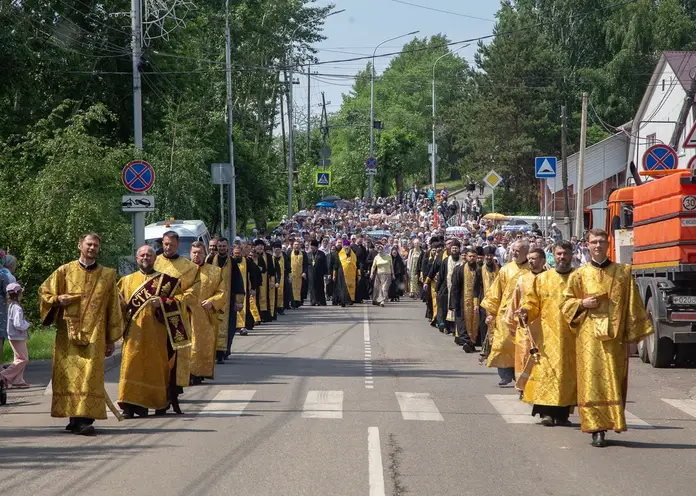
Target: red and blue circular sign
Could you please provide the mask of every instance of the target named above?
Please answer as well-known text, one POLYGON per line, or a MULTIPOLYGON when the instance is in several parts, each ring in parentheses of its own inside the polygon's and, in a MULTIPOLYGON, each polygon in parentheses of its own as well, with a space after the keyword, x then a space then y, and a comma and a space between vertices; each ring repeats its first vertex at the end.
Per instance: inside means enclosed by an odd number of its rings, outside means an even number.
POLYGON ((122 181, 125 187, 130 191, 134 193, 143 193, 150 189, 154 183, 155 179, 155 172, 153 168, 148 162, 142 161, 132 161, 125 166, 122 171, 122 181))
POLYGON ((676 169, 678 165, 678 159, 676 151, 668 145, 660 144, 656 144, 647 149, 643 156, 643 164, 644 170, 656 172, 676 169))

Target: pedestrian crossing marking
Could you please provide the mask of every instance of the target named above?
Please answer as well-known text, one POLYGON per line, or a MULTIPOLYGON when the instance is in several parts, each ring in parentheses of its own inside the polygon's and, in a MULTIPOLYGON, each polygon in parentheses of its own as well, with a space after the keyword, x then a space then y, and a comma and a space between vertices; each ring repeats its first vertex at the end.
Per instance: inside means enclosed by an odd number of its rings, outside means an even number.
POLYGON ((631 413, 627 410, 624 411, 627 427, 637 429, 651 429, 654 427, 649 424, 638 417, 631 413))
MULTIPOLYGON (((539 423, 539 418, 531 415, 533 406, 524 402, 520 401, 519 396, 511 394, 492 394, 485 397, 508 424, 535 424, 539 423)), ((627 426, 636 429, 651 429, 655 428, 649 424, 625 409, 625 417, 627 426)), ((571 415, 571 420, 575 423, 579 423, 579 417, 575 408, 575 415, 571 415)))
POLYGON ((439 421, 444 421, 442 416, 434 401, 431 398, 429 393, 421 393, 395 392, 401 410, 402 416, 404 420, 439 421))
POLYGON ((688 415, 696 418, 696 400, 686 400, 668 399, 662 398, 662 401, 680 410, 688 415))
POLYGON ((518 395, 504 394, 492 394, 490 395, 485 395, 486 398, 506 422, 510 424, 535 424, 539 421, 536 418, 531 416, 532 406, 520 401, 518 395))
POLYGON ((343 391, 308 391, 303 408, 302 418, 308 418, 343 419, 343 391))
POLYGON ((198 416, 241 416, 256 392, 256 390, 222 390, 215 396, 213 400, 204 407, 198 414, 198 416))

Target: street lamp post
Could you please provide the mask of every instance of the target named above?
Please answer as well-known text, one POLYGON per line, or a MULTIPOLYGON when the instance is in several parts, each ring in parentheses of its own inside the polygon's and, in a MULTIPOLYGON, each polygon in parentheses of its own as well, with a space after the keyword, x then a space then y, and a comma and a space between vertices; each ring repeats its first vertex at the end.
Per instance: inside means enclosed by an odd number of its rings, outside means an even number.
POLYGON ((436 132, 435 130, 436 126, 435 122, 436 114, 436 101, 435 78, 435 68, 437 63, 443 58, 448 55, 452 55, 458 51, 470 45, 471 44, 466 44, 456 50, 447 52, 436 59, 433 65, 432 76, 432 133, 431 156, 431 181, 434 191, 436 187, 436 132))
MULTIPOLYGON (((303 27, 322 18, 321 16, 309 20, 296 27, 292 32, 290 39, 290 51, 289 78, 288 125, 288 141, 289 150, 288 157, 289 161, 288 168, 288 219, 291 219, 293 214, 292 194, 293 188, 293 178, 295 157, 294 154, 294 133, 293 110, 293 87, 294 81, 293 74, 295 62, 293 54, 293 49, 294 37, 298 29, 303 27)), ((322 19, 344 12, 345 8, 337 11, 328 13, 322 19)))
MULTIPOLYGON (((374 90, 375 68, 375 58, 377 49, 384 44, 401 38, 419 33, 418 30, 392 38, 386 40, 377 45, 373 51, 371 71, 371 98, 370 121, 371 119, 370 128, 370 157, 374 157, 374 125, 375 121, 374 116, 374 107, 375 95, 374 90)), ((370 200, 373 196, 374 180, 374 175, 369 175, 369 184, 368 197, 370 200)))

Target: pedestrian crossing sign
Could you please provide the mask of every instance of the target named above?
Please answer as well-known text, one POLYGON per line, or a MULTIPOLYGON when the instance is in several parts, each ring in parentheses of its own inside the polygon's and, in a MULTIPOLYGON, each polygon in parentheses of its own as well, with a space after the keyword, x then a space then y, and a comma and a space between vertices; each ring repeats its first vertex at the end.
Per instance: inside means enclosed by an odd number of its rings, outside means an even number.
POLYGON ((315 175, 315 187, 322 188, 327 188, 331 186, 331 171, 323 170, 318 170, 315 175))

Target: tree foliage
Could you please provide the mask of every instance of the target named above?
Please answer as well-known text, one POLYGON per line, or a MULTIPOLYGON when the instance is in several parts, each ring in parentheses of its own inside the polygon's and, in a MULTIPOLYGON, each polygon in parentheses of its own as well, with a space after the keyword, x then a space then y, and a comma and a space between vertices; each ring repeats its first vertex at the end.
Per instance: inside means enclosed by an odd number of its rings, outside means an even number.
MULTIPOLYGON (((646 89, 657 59, 664 50, 696 50, 696 3, 692 0, 638 0, 626 2, 611 0, 504 0, 499 9, 492 39, 480 43, 471 66, 456 56, 442 58, 436 68, 437 110, 435 124, 438 147, 438 181, 446 180, 456 173, 477 182, 492 168, 504 177, 506 189, 514 192, 510 206, 518 211, 538 211, 538 182, 534 179, 533 158, 538 155, 561 155, 560 117, 562 104, 569 108, 569 153, 578 150, 581 94, 588 91, 592 105, 589 114, 588 146, 608 136, 615 128, 631 120, 646 89)), ((441 36, 410 41, 376 81, 376 119, 384 122, 384 130, 376 133, 376 155, 381 160, 377 194, 393 193, 405 180, 429 184, 427 145, 431 140, 433 119, 430 94, 433 64, 437 58, 458 46, 443 46, 448 40, 441 36)), ((341 175, 344 195, 363 194, 365 186, 363 163, 369 152, 370 64, 357 76, 350 92, 344 96, 341 109, 330 118, 333 125, 334 174, 341 175)))

